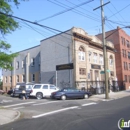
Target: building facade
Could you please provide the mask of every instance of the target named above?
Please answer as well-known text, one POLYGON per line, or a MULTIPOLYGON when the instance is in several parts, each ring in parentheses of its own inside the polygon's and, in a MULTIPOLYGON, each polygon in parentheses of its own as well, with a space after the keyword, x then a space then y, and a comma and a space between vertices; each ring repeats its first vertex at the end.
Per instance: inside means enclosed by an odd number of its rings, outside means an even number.
MULTIPOLYGON (((104 81, 104 73, 101 73, 104 71, 103 48, 102 42, 95 36, 91 36, 86 33, 83 29, 73 27, 73 28, 69 30, 54 36, 48 38, 41 41, 40 45, 23 51, 19 52, 19 56, 17 56, 14 60, 12 64, 15 70, 11 71, 7 70, 3 70, 3 87, 5 91, 9 90, 11 87, 15 87, 16 83, 19 82, 24 82, 45 83, 49 83, 57 85, 59 87, 76 87, 80 88, 84 86, 85 88, 86 86, 87 85, 83 82, 92 81, 104 81), (70 67, 71 64, 71 69, 66 67, 70 67), (76 84, 77 81, 80 84, 76 84), (60 66, 60 69, 56 69, 59 68, 60 66)), ((114 47, 112 43, 113 42, 107 42, 107 54, 108 64, 107 62, 109 73, 108 71, 108 75, 109 77, 112 73, 115 78, 116 77, 115 58, 115 56, 114 47)))
MULTIPOLYGON (((130 37, 124 30, 119 27, 116 27, 118 28, 107 32, 106 33, 106 39, 107 41, 111 41, 114 45, 114 46, 116 53, 115 52, 116 69, 117 79, 120 81, 125 81, 125 85, 126 89, 129 89, 130 87, 130 37)), ((100 39, 102 39, 102 34, 97 34, 99 35, 95 35, 100 39)))

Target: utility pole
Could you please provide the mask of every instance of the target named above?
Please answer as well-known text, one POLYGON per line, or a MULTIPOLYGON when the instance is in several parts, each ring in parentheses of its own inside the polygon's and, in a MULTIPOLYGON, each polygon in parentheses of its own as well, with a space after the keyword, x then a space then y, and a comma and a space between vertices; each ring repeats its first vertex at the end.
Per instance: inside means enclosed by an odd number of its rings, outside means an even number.
POLYGON ((103 49, 104 63, 104 67, 105 81, 105 98, 108 99, 109 99, 108 85, 108 81, 107 70, 108 66, 107 68, 108 64, 107 66, 107 57, 106 48, 105 35, 105 30, 104 23, 105 25, 104 11, 103 6, 109 3, 110 3, 110 1, 104 4, 103 5, 103 0, 100 0, 101 6, 98 7, 93 10, 95 10, 99 8, 101 8, 101 12, 102 26, 102 35, 103 49))

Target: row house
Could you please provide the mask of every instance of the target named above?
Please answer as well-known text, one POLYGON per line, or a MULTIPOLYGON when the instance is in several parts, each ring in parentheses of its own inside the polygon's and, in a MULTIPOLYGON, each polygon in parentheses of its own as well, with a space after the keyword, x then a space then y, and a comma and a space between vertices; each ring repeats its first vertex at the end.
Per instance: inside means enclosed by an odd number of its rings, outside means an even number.
MULTIPOLYGON (((3 68, 3 87, 5 91, 9 90, 11 88, 15 87, 16 83, 21 82, 46 83, 54 84, 60 87, 68 87, 66 86, 82 88, 83 84, 85 88, 87 86, 83 83, 89 81, 104 81, 104 73, 100 73, 104 71, 104 69, 103 48, 102 41, 95 36, 88 35, 83 29, 74 27, 64 32, 45 39, 41 40, 39 45, 19 52, 19 54, 14 60, 12 64, 13 68, 14 68, 13 71, 5 70, 3 68), (80 84, 76 86, 76 82, 80 82, 80 84), (71 64, 71 68, 66 68, 71 64), (59 68, 61 69, 56 69, 59 68)), ((116 77, 115 57, 114 46, 112 42, 108 41, 107 44, 107 54, 108 64, 107 62, 108 70, 108 75, 110 78, 111 74, 115 77, 116 77)))

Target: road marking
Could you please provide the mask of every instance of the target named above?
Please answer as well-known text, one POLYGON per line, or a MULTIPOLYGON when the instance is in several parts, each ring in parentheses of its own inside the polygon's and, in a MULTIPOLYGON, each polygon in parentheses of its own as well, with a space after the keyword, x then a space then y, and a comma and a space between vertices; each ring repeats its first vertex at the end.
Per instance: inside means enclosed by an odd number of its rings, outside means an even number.
POLYGON ((12 100, 2 100, 2 102, 12 102, 12 100))
POLYGON ((19 107, 15 108, 12 108, 15 110, 23 108, 26 108, 24 107, 19 107))
POLYGON ((116 99, 114 99, 104 99, 101 101, 108 101, 106 102, 114 100, 116 99))
POLYGON ((33 118, 37 118, 45 116, 52 114, 54 114, 60 112, 69 110, 74 109, 79 107, 77 106, 72 106, 74 107, 70 107, 66 108, 53 111, 42 114, 34 116, 31 117, 33 118))
POLYGON ((13 104, 14 105, 2 106, 5 108, 14 107, 12 106, 17 106, 25 104, 29 104, 34 103, 36 102, 25 102, 25 103, 13 104))
POLYGON ((91 103, 86 104, 82 104, 82 106, 86 106, 98 104, 94 102, 91 103))
POLYGON ((53 101, 49 102, 45 102, 43 103, 31 104, 35 106, 36 105, 40 105, 53 103, 58 102, 62 102, 60 101, 53 101))

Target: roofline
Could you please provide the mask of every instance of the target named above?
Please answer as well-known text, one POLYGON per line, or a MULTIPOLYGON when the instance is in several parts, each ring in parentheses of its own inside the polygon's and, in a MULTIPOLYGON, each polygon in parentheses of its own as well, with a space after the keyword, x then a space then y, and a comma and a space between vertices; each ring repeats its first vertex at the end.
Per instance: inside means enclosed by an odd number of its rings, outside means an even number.
MULTIPOLYGON (((62 32, 57 34, 44 39, 39 42, 41 42, 51 38, 57 36, 57 35, 61 35, 61 34, 69 31, 73 29, 73 26, 72 28, 62 32)), ((68 33, 68 35, 69 35, 69 34, 68 33)))
POLYGON ((31 49, 35 48, 39 46, 40 46, 40 44, 39 45, 26 49, 15 53, 18 53, 31 49))

